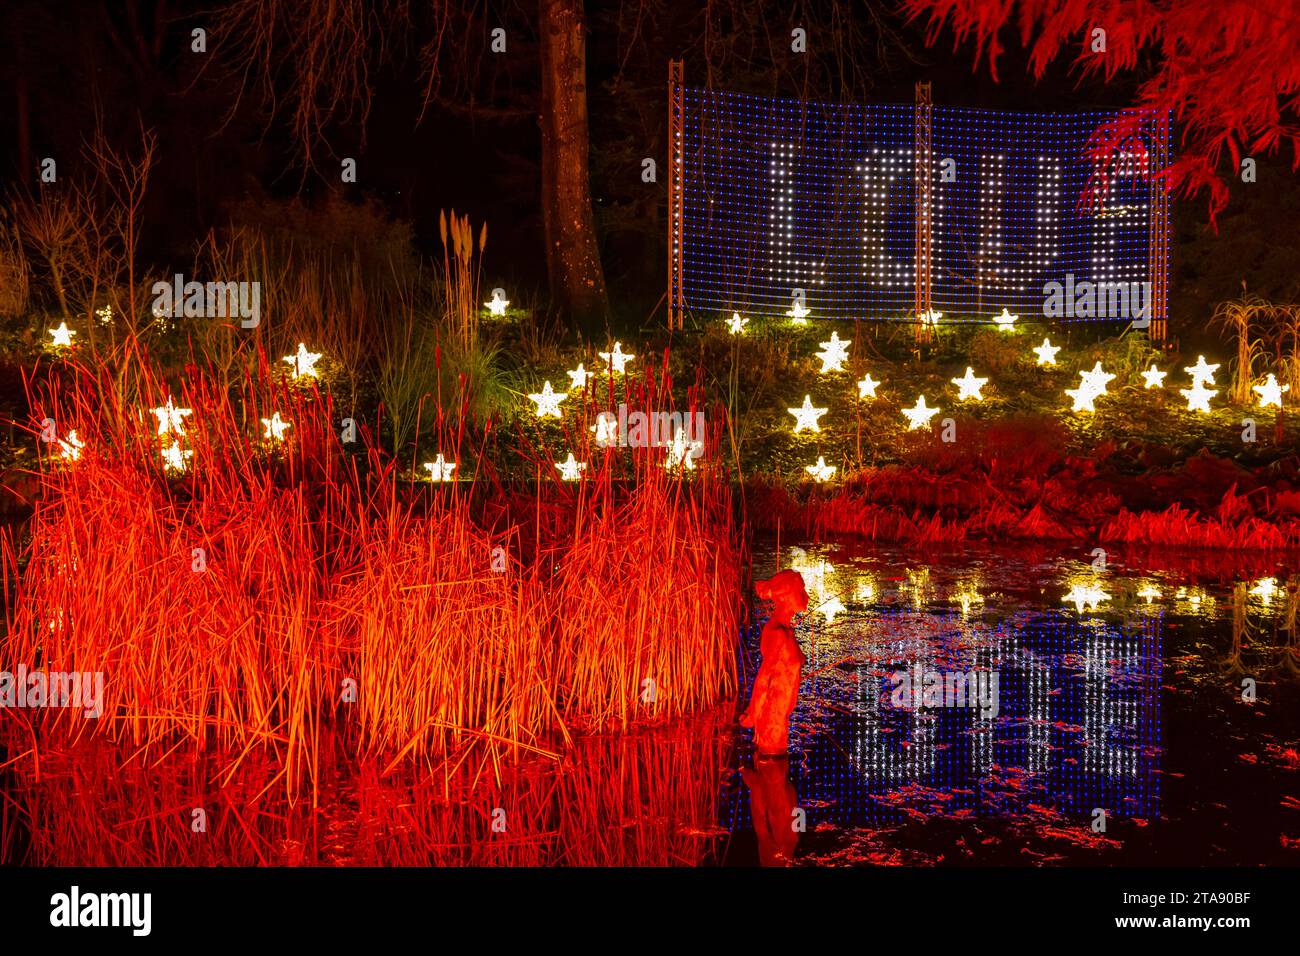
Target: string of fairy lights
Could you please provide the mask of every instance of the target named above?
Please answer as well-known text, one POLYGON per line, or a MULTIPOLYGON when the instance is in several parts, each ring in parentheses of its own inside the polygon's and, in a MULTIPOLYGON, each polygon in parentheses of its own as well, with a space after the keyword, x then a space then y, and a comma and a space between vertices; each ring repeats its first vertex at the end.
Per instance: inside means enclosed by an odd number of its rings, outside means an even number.
MULTIPOLYGON (((723 91, 683 88, 684 142, 675 159, 681 166, 680 240, 673 243, 674 300, 695 311, 774 316, 786 312, 791 296, 826 319, 927 319, 914 314, 916 216, 926 215, 931 233, 932 311, 972 322, 1003 308, 1024 314, 1043 307, 1044 285, 1050 281, 1149 282, 1153 190, 1148 148, 1156 127, 1148 123, 1104 159, 1090 148, 1091 137, 1114 115, 1101 112, 1058 114, 933 107, 931 127, 930 209, 916 210, 915 114, 913 105, 816 103, 723 91)), ((1066 320, 1105 317, 1079 313, 1066 320)))

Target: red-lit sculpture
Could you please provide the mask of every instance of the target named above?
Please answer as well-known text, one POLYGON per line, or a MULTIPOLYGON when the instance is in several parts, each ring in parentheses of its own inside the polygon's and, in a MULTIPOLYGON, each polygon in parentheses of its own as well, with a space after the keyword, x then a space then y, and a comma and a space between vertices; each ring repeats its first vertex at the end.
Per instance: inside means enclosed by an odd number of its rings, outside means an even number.
POLYGON ((778 572, 769 580, 756 582, 755 589, 759 598, 774 600, 775 606, 762 632, 760 648, 762 659, 753 689, 749 706, 740 719, 742 726, 753 727, 756 750, 761 754, 778 755, 788 752, 789 720, 796 702, 805 658, 797 643, 791 626, 794 614, 808 609, 808 598, 801 575, 789 569, 778 572))
POLYGON ((757 840, 760 863, 764 867, 791 866, 801 830, 796 826, 796 793, 789 776, 789 758, 759 755, 755 759, 752 768, 742 768, 742 776, 750 792, 752 821, 757 840))

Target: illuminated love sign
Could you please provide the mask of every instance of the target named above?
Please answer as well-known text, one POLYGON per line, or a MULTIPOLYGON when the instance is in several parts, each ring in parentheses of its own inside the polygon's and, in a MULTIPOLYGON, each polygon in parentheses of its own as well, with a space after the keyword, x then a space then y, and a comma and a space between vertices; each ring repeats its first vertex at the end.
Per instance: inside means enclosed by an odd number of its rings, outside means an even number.
MULTIPOLYGON (((814 317, 912 319, 917 271, 916 113, 913 106, 820 104, 690 88, 681 90, 681 147, 675 159, 678 192, 672 206, 671 293, 684 309, 712 313, 782 316, 798 298, 814 317)), ((1064 320, 1131 319, 1145 301, 1150 316, 1150 284, 1167 272, 1167 245, 1152 238, 1167 220, 1164 193, 1153 181, 1153 130, 1141 129, 1100 165, 1089 155, 1089 138, 1111 115, 1019 113, 933 107, 928 161, 929 197, 922 224, 930 229, 931 302, 947 321, 988 321, 1003 310, 1064 320)))

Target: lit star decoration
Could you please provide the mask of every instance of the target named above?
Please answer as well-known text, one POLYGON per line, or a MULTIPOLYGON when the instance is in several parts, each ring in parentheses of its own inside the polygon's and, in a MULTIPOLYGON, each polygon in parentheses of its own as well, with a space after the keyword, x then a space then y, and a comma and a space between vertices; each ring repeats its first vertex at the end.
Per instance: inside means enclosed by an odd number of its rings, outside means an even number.
POLYGON ((627 362, 635 358, 635 355, 630 353, 624 353, 621 348, 621 342, 616 341, 611 352, 598 353, 601 359, 605 360, 611 371, 617 373, 623 373, 627 362))
POLYGON ((1067 389, 1065 393, 1073 399, 1073 411, 1095 412, 1094 399, 1106 394, 1106 386, 1115 376, 1104 371, 1098 360, 1092 371, 1080 371, 1081 382, 1078 389, 1067 389))
POLYGON ((794 427, 794 433, 798 433, 806 429, 816 432, 822 431, 817 420, 829 410, 825 408, 816 408, 812 406, 810 396, 806 395, 801 408, 787 408, 788 412, 796 418, 796 423, 794 427))
POLYGON ((1282 404, 1282 394, 1290 389, 1290 385, 1280 385, 1273 373, 1268 373, 1265 384, 1252 386, 1252 390, 1259 394, 1259 406, 1264 407, 1272 406, 1280 408, 1282 404))
POLYGON ((1063 603, 1073 603, 1078 613, 1082 613, 1086 604, 1089 611, 1096 611, 1101 602, 1109 599, 1110 595, 1098 586, 1093 584, 1085 585, 1075 584, 1063 599, 1063 603))
POLYGON ((1180 392, 1188 402, 1188 411, 1195 411, 1207 413, 1212 412, 1209 403, 1209 399, 1217 394, 1217 390, 1206 389, 1199 380, 1194 382, 1191 389, 1179 389, 1180 392))
POLYGON ((561 463, 556 463, 555 466, 560 472, 562 480, 567 481, 576 481, 580 480, 582 472, 587 468, 586 463, 576 461, 572 452, 570 452, 565 462, 561 463))
POLYGON ((833 371, 842 371, 843 362, 847 359, 849 346, 853 340, 840 340, 836 332, 832 332, 831 340, 819 343, 822 347, 822 351, 817 353, 822 362, 821 374, 833 371))
POLYGON ((743 334, 750 319, 742 317, 734 311, 732 317, 727 322, 728 331, 733 335, 743 334))
POLYGON ((1145 388, 1149 389, 1162 387, 1165 379, 1168 373, 1157 368, 1154 362, 1149 368, 1141 373, 1145 383, 1145 388))
POLYGON ((787 311, 785 315, 791 318, 793 324, 802 325, 807 325, 807 317, 812 311, 806 308, 802 302, 794 299, 791 310, 787 311))
POLYGON ((873 379, 869 373, 857 383, 859 392, 858 395, 859 399, 872 398, 876 398, 876 389, 881 383, 873 379))
POLYGON ((171 445, 161 451, 166 471, 184 472, 187 468, 187 462, 193 455, 192 451, 182 449, 178 441, 174 440, 171 445))
POLYGON ((176 408, 170 395, 165 405, 151 410, 158 420, 157 436, 164 436, 171 432, 181 436, 185 435, 183 418, 193 413, 191 408, 176 408))
POLYGON ((829 480, 835 473, 837 467, 827 465, 824 460, 824 456, 819 456, 817 462, 812 465, 805 466, 804 470, 811 476, 815 482, 823 483, 829 480))
POLYGON ((909 420, 909 430, 914 430, 925 427, 929 427, 930 419, 939 412, 940 408, 927 408, 925 401, 925 396, 921 395, 914 407, 902 409, 903 413, 909 420))
POLYGON ((506 309, 510 302, 504 296, 500 290, 494 290, 492 299, 484 304, 492 316, 504 316, 506 313, 506 309))
POLYGON ((579 363, 576 369, 565 372, 571 380, 571 390, 579 390, 584 389, 588 381, 593 376, 589 372, 585 370, 583 363, 579 363))
POLYGON ((603 448, 616 444, 618 440, 618 421, 616 416, 609 412, 604 412, 597 416, 596 423, 590 427, 590 431, 595 432, 596 436, 595 440, 598 446, 603 448))
POLYGON ((674 433, 672 441, 668 447, 665 468, 670 471, 681 469, 685 471, 691 471, 695 470, 694 458, 704 446, 701 441, 688 442, 685 429, 679 429, 674 433))
POLYGON ((561 418, 562 416, 559 406, 561 401, 567 396, 566 392, 555 392, 547 379, 540 393, 529 393, 528 398, 537 405, 536 416, 540 418, 547 417, 561 418))
POLYGON ((453 480, 453 471, 457 466, 457 462, 447 462, 443 454, 439 453, 434 461, 424 463, 423 468, 429 471, 431 482, 444 482, 453 480))
POLYGON ((262 424, 266 430, 263 438, 278 441, 283 441, 285 430, 292 426, 291 422, 284 421, 281 417, 279 412, 275 411, 271 419, 261 419, 262 424))
POLYGON ((963 378, 955 378, 951 380, 959 389, 958 400, 982 400, 981 388, 987 383, 988 379, 974 376, 973 369, 968 367, 963 378))
POLYGON ((70 430, 65 439, 58 442, 61 450, 61 458, 66 461, 77 461, 81 456, 81 451, 85 446, 84 442, 80 441, 75 430, 70 430))
POLYGON ((1206 384, 1214 384, 1214 373, 1219 368, 1219 364, 1207 364, 1204 356, 1200 355, 1195 366, 1184 368, 1193 377, 1193 387, 1206 384))
POLYGON ((1010 313, 1005 307, 1000 314, 994 318, 994 322, 1000 331, 1009 332, 1014 330, 1015 323, 1020 316, 1010 313))
POLYGON ((1032 350, 1037 356, 1037 364, 1041 366, 1053 366, 1056 364, 1055 357, 1062 347, 1050 345, 1049 338, 1045 337, 1042 344, 1032 350))
POLYGON ((939 320, 943 317, 943 313, 931 309, 920 314, 919 319, 921 323, 924 327, 933 328, 937 327, 939 320))
POLYGON ((314 367, 316 363, 321 357, 321 353, 312 353, 307 350, 304 343, 299 342, 296 354, 291 356, 285 356, 282 360, 293 368, 293 375, 294 379, 317 378, 318 374, 314 367))
POLYGON ((56 348, 72 346, 72 336, 78 334, 74 331, 69 329, 64 320, 57 329, 48 329, 49 334, 53 337, 52 346, 56 348))

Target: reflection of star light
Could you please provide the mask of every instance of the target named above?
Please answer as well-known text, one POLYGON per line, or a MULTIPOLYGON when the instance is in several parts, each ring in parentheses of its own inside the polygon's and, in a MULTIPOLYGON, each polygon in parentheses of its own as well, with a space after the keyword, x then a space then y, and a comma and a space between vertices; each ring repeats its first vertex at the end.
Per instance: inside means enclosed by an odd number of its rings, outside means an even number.
POLYGON ((1165 379, 1168 373, 1164 371, 1159 370, 1153 362, 1150 367, 1141 373, 1145 383, 1144 387, 1148 389, 1162 387, 1165 379))
POLYGON ((424 463, 423 468, 429 471, 431 482, 441 482, 453 480, 453 471, 457 466, 457 462, 447 462, 443 454, 439 453, 434 461, 424 463))
POLYGON ((61 458, 66 461, 77 461, 81 456, 81 451, 85 446, 84 442, 80 441, 75 430, 70 430, 67 434, 66 439, 58 441, 61 451, 61 458))
POLYGON ((1013 331, 1015 323, 1019 316, 1011 313, 1004 307, 1000 315, 996 316, 993 321, 1001 331, 1013 331))
POLYGON ((968 615, 972 606, 976 604, 984 604, 984 599, 975 586, 970 584, 962 584, 951 599, 954 603, 958 603, 961 607, 963 616, 968 615))
POLYGON ((322 353, 312 353, 307 350, 304 343, 300 342, 295 355, 283 357, 283 361, 293 367, 293 375, 295 379, 310 377, 314 378, 319 376, 314 367, 322 353))
POLYGON ((1268 373, 1265 384, 1252 386, 1252 390, 1259 394, 1259 406, 1264 407, 1273 406, 1281 408, 1282 393, 1289 390, 1290 385, 1280 385, 1273 373, 1268 373))
POLYGON ((846 609, 839 599, 837 595, 832 594, 815 609, 822 613, 828 625, 833 623, 835 616, 846 609))
POLYGON ((165 405, 152 409, 152 413, 158 418, 158 436, 163 436, 173 431, 178 435, 185 436, 183 418, 193 413, 191 408, 177 408, 169 395, 165 405))
POLYGON ((528 398, 537 405, 536 416, 540 418, 549 416, 556 418, 562 417, 559 405, 562 400, 566 397, 567 393, 554 391, 549 380, 545 380, 542 392, 529 394, 528 398))
POLYGON ((1056 364, 1055 357, 1062 347, 1050 345, 1049 338, 1045 337, 1042 344, 1032 350, 1037 356, 1037 364, 1041 366, 1051 366, 1056 364))
POLYGON ((1260 598, 1263 604, 1268 605, 1279 590, 1275 578, 1270 577, 1262 579, 1251 589, 1249 593, 1254 596, 1260 598))
POLYGON ((171 471, 184 472, 187 467, 186 463, 193 454, 191 450, 183 450, 178 441, 174 440, 172 445, 161 452, 166 470, 171 471))
POLYGON ((1161 597, 1161 591, 1152 585, 1148 584, 1137 592, 1137 596, 1145 599, 1149 605, 1153 599, 1161 597))
POLYGON ((959 387, 958 400, 982 400, 981 388, 987 383, 988 379, 975 377, 972 368, 968 367, 963 378, 955 378, 950 380, 959 387))
POLYGON ((1192 377, 1194 386, 1202 384, 1214 384, 1214 373, 1219 368, 1219 364, 1207 364, 1204 356, 1199 354, 1196 366, 1184 368, 1192 377))
POLYGON ((1217 394, 1217 390, 1205 389, 1201 381, 1196 380, 1191 389, 1179 389, 1180 392, 1188 402, 1188 411, 1210 412, 1209 399, 1217 394))
POLYGON ((732 317, 727 322, 727 326, 730 333, 734 335, 743 334, 748 323, 748 318, 742 318, 739 313, 733 312, 732 317))
POLYGON ((64 320, 58 328, 47 330, 53 336, 52 347, 70 347, 72 344, 72 336, 76 335, 76 332, 68 328, 64 320))
POLYGON ((494 290, 493 298, 485 304, 491 315, 496 316, 504 316, 506 313, 506 308, 510 303, 499 290, 494 290))
POLYGON ((695 470, 694 457, 703 449, 703 443, 699 441, 693 441, 688 443, 685 429, 679 429, 674 434, 671 442, 668 447, 667 457, 665 461, 665 468, 670 471, 679 468, 689 472, 695 470))
POLYGON ((811 312, 800 300, 793 300, 791 309, 784 314, 791 318, 794 324, 803 325, 807 325, 807 317, 811 312))
POLYGON ((565 372, 571 378, 571 389, 576 390, 582 390, 586 385, 587 381, 591 378, 591 374, 585 370, 583 363, 580 362, 576 369, 565 372))
POLYGON ((810 396, 806 395, 801 408, 787 408, 788 412, 796 417, 796 423, 793 430, 796 434, 805 429, 809 429, 815 432, 821 432, 818 419, 827 412, 828 408, 814 408, 811 403, 810 396))
POLYGON ((616 341, 612 351, 608 352, 598 353, 601 358, 610 366, 610 370, 616 373, 623 373, 627 362, 635 358, 635 355, 630 353, 624 353, 621 348, 621 342, 616 341))
POLYGON ((822 362, 821 374, 833 371, 843 371, 842 366, 848 355, 848 348, 852 340, 840 340, 837 333, 833 331, 830 341, 819 343, 822 347, 822 351, 817 353, 822 362))
POLYGON ((556 463, 555 466, 560 472, 562 480, 567 481, 577 481, 581 479, 581 474, 587 467, 586 463, 576 461, 572 452, 570 452, 565 462, 561 463, 556 463))
POLYGON ((1083 613, 1085 603, 1090 611, 1096 611, 1100 602, 1110 599, 1110 595, 1096 585, 1085 585, 1075 584, 1063 599, 1063 603, 1073 603, 1079 613, 1083 613))
POLYGON ((836 466, 828 466, 824 460, 824 456, 820 456, 814 465, 805 466, 804 470, 813 477, 814 481, 822 484, 832 477, 836 470, 836 466))
POLYGON ((909 431, 929 426, 929 420, 941 410, 937 408, 927 408, 925 401, 925 396, 921 394, 915 406, 901 410, 909 421, 909 431))
POLYGON ((260 419, 266 430, 263 438, 279 441, 283 440, 285 430, 293 425, 292 423, 285 421, 281 418, 280 414, 277 410, 273 415, 271 419, 260 419))
POLYGON ((869 373, 857 383, 859 391, 858 399, 871 398, 876 398, 876 389, 881 383, 873 379, 869 373))
POLYGON ((1066 394, 1071 397, 1074 403, 1073 411, 1095 412, 1094 399, 1106 394, 1106 384, 1116 376, 1104 371, 1098 360, 1092 371, 1080 371, 1081 382, 1078 389, 1066 389, 1066 394))

